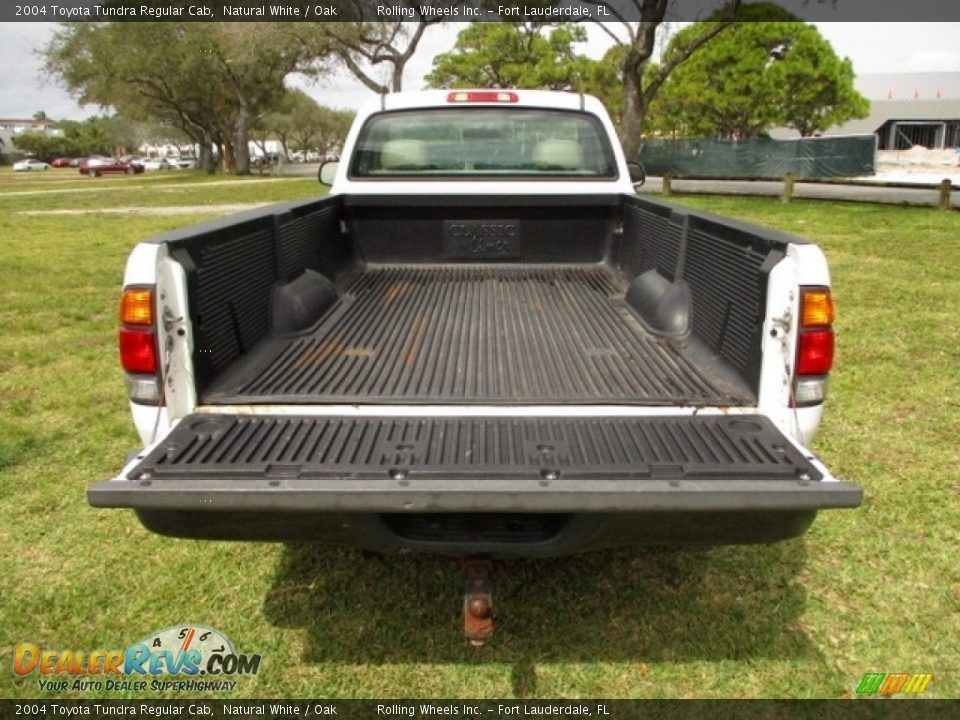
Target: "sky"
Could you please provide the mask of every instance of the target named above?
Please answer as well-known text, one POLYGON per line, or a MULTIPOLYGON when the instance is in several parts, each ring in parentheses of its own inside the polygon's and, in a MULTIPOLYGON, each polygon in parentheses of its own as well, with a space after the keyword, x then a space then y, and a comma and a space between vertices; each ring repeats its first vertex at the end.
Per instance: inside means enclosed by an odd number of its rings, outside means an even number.
MULTIPOLYGON (((851 58, 857 74, 939 71, 960 72, 960 23, 851 23, 815 23, 820 31, 831 43, 838 54, 851 58)), ((0 23, 0 117, 29 117, 41 109, 54 119, 80 119, 99 112, 96 106, 81 107, 56 83, 43 77, 36 49, 45 45, 55 26, 51 23, 0 23)), ((355 109, 372 94, 345 71, 316 84, 292 77, 289 84, 302 88, 319 102, 331 107, 355 109)), ((423 87, 423 78, 430 70, 434 56, 451 48, 460 28, 454 23, 428 28, 416 53, 408 65, 404 79, 404 88, 409 90, 423 87)), ((578 51, 593 57, 600 57, 607 47, 606 35, 588 22, 589 39, 578 51)))

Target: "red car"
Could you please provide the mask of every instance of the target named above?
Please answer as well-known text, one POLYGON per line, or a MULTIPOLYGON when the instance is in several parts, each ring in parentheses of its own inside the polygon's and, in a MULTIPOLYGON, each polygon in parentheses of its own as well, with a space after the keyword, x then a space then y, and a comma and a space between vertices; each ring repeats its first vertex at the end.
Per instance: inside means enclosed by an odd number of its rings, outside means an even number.
POLYGON ((104 174, 111 173, 119 173, 132 175, 138 173, 142 173, 144 169, 142 165, 136 165, 109 158, 93 157, 86 160, 79 165, 79 173, 94 177, 98 177, 104 174))
POLYGON ((69 167, 71 158, 65 157, 61 157, 55 159, 50 163, 52 167, 56 168, 60 168, 69 167))

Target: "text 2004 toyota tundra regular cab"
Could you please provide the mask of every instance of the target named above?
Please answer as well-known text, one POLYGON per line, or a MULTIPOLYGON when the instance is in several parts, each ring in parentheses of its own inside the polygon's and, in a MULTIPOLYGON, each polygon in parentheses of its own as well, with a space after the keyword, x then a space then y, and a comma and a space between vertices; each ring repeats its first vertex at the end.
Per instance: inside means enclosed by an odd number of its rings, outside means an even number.
POLYGON ((119 350, 135 422, 145 446, 115 478, 89 488, 91 505, 134 509, 146 528, 172 536, 261 540, 321 540, 374 550, 417 549, 453 555, 554 555, 638 543, 774 541, 802 534, 820 509, 858 506, 860 488, 837 480, 808 449, 820 419, 835 347, 828 266, 819 248, 796 237, 637 196, 608 116, 596 98, 574 94, 516 91, 433 91, 384 95, 359 113, 343 150, 328 196, 273 206, 161 235, 138 244, 125 267, 119 350))

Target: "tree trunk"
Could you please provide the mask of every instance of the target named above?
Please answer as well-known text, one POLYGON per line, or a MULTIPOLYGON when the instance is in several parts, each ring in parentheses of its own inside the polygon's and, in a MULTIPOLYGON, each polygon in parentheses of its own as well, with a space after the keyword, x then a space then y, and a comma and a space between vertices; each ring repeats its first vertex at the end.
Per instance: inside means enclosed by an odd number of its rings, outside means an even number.
POLYGON ((222 133, 220 145, 221 149, 221 165, 224 171, 228 173, 233 173, 235 166, 235 158, 233 142, 230 132, 222 133))
POLYGON ((636 160, 639 152, 640 142, 640 134, 646 111, 646 102, 641 88, 642 75, 645 62, 639 53, 631 52, 625 60, 622 73, 623 81, 624 105, 620 125, 620 140, 627 162, 636 160))
POLYGON ((627 161, 636 161, 639 152, 641 127, 645 116, 646 109, 643 97, 639 90, 638 85, 624 82, 624 101, 623 114, 620 125, 621 143, 627 161))
POLYGON ((213 152, 213 145, 212 138, 208 135, 204 135, 199 142, 199 167, 203 169, 209 175, 215 174, 216 170, 216 161, 213 152))
POLYGON ((234 170, 236 175, 250 175, 249 127, 249 113, 246 108, 241 108, 237 116, 235 124, 234 145, 234 170))
POLYGON ((401 60, 398 58, 394 65, 392 72, 391 91, 394 92, 401 92, 402 90, 403 70, 404 72, 405 61, 401 60))

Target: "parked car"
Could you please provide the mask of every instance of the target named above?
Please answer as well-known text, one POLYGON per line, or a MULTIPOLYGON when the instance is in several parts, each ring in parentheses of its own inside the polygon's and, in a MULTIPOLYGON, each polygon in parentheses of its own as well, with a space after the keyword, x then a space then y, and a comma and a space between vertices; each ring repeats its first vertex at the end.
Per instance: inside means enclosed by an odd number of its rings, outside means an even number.
POLYGON ((275 153, 269 153, 251 157, 250 162, 253 165, 269 165, 279 163, 279 154, 275 153))
POLYGON ((180 169, 174 158, 150 158, 143 161, 142 165, 145 171, 150 171, 180 169))
POLYGON ((17 162, 13 164, 13 171, 18 172, 40 170, 48 170, 51 166, 44 162, 32 158, 28 158, 17 162))
POLYGON ((138 165, 111 158, 90 158, 79 165, 79 172, 94 178, 108 173, 133 175, 144 171, 143 165, 138 165))
POLYGON ((134 155, 128 154, 117 157, 117 159, 122 162, 132 165, 138 166, 142 166, 147 159, 140 155, 134 155))
POLYGON ((82 163, 88 159, 85 157, 77 157, 69 160, 68 167, 77 168, 82 163))
POLYGON ((51 166, 55 168, 62 168, 69 167, 72 159, 65 157, 55 158, 51 163, 51 166))

